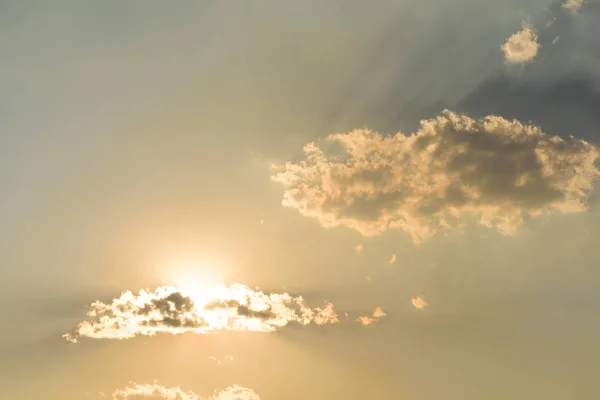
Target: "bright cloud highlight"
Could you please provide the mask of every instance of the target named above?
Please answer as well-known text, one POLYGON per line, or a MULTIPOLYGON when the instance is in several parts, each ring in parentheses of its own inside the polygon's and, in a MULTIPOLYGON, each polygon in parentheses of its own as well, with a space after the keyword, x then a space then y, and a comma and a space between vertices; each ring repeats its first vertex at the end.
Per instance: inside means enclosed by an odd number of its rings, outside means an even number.
POLYGON ((302 297, 293 297, 286 293, 266 294, 239 284, 229 286, 219 286, 211 290, 190 293, 174 287, 159 287, 155 291, 141 290, 137 295, 129 291, 124 292, 110 303, 106 304, 98 301, 92 304, 88 313, 90 319, 79 323, 75 333, 64 335, 65 339, 76 343, 80 337, 100 339, 129 339, 140 335, 151 336, 161 333, 181 334, 187 332, 203 334, 224 330, 270 332, 293 322, 305 325, 312 323, 319 325, 340 322, 332 303, 325 303, 323 308, 311 308, 306 305, 302 297))
POLYGON ((438 118, 421 121, 421 128, 414 134, 385 135, 364 129, 329 136, 321 142, 310 143, 303 148, 307 159, 274 166, 273 180, 285 185, 282 205, 297 209, 302 215, 317 218, 323 227, 347 226, 367 236, 377 235, 394 228, 408 232, 415 243, 423 242, 437 232, 455 226, 461 217, 476 218, 481 225, 496 228, 505 234, 515 234, 527 218, 555 213, 577 213, 587 210, 587 197, 600 173, 594 164, 600 154, 597 147, 582 140, 564 139, 544 133, 540 128, 495 116, 489 116, 478 120, 446 110, 438 118))
POLYGON ((174 387, 168 388, 157 383, 151 384, 137 384, 132 382, 128 387, 116 390, 113 394, 113 400, 132 400, 142 398, 146 398, 172 400, 260 400, 260 397, 253 390, 236 385, 234 385, 209 397, 202 397, 192 392, 185 392, 178 387, 174 387))

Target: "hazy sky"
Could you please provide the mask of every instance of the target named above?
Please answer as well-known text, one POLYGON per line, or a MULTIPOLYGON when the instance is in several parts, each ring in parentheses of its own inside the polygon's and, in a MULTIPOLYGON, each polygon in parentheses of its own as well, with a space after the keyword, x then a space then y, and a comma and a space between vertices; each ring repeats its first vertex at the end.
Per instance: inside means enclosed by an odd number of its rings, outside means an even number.
POLYGON ((155 0, 49 1, 2 0, 0 10, 0 398, 57 400, 110 399, 416 400, 595 399, 600 390, 597 374, 600 362, 600 191, 597 187, 600 134, 600 3, 596 0, 444 0, 161 1, 155 0))

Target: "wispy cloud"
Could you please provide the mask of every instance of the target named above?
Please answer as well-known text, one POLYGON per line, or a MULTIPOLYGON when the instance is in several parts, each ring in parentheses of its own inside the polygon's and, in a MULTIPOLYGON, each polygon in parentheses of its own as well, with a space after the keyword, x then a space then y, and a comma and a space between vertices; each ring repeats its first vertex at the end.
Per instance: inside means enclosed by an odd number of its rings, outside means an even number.
POLYGON ((501 47, 501 49, 504 54, 506 62, 513 64, 518 63, 525 63, 532 62, 536 57, 541 46, 539 42, 536 30, 531 26, 524 24, 523 29, 509 37, 505 43, 501 47))
POLYGON ((234 385, 209 397, 202 397, 190 391, 186 393, 178 387, 166 387, 157 383, 151 384, 137 384, 133 382, 128 387, 116 390, 113 394, 113 400, 130 400, 147 397, 147 398, 171 400, 260 400, 260 397, 253 390, 236 385, 234 385))
POLYGON ((363 252, 364 248, 362 244, 358 244, 360 245, 357 245, 354 249, 357 254, 361 254, 363 252))
POLYGON ((91 305, 88 315, 90 319, 80 323, 74 334, 63 335, 68 340, 76 343, 81 336, 98 339, 128 339, 141 335, 152 336, 158 333, 180 334, 187 332, 202 334, 223 330, 270 332, 293 322, 305 325, 312 323, 320 325, 340 322, 332 304, 327 302, 323 307, 309 308, 301 297, 293 297, 286 293, 266 294, 239 284, 229 286, 219 286, 211 290, 190 293, 174 287, 159 287, 154 291, 142 290, 136 295, 128 290, 108 304, 97 301, 91 305))
POLYGON ((599 155, 597 147, 582 140, 564 139, 544 133, 540 128, 495 116, 489 116, 478 120, 446 110, 439 117, 421 122, 421 129, 412 134, 385 135, 364 129, 342 134, 329 135, 324 141, 309 143, 304 149, 307 160, 275 166, 274 180, 285 185, 282 205, 295 208, 303 215, 317 218, 324 227, 347 226, 367 236, 380 234, 391 228, 401 229, 410 234, 415 244, 424 241, 440 230, 455 226, 460 217, 476 217, 483 226, 496 228, 506 234, 514 234, 527 218, 556 212, 573 213, 585 211, 587 197, 600 173, 594 164, 599 155))
POLYGON ((415 297, 414 296, 411 300, 412 305, 416 308, 420 310, 424 309, 425 308, 429 305, 424 299, 423 297, 419 296, 415 297))
POLYGON ((396 254, 392 254, 388 262, 390 264, 394 264, 397 260, 396 254))
POLYGON ((381 307, 377 307, 372 316, 361 316, 356 320, 359 321, 363 326, 370 325, 376 322, 381 318, 386 316, 386 314, 382 309, 381 307))
POLYGON ((216 363, 216 365, 220 367, 223 363, 224 362, 230 362, 234 360, 233 356, 227 355, 222 359, 212 356, 208 357, 208 358, 216 363))

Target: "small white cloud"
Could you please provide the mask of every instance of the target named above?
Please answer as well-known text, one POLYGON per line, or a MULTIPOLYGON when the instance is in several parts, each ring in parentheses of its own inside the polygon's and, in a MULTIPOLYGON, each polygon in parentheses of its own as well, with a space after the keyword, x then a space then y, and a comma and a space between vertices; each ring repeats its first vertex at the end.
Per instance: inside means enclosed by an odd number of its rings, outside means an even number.
POLYGON ((564 9, 571 10, 569 11, 575 12, 579 11, 585 2, 584 0, 567 0, 560 6, 564 9))
POLYGON ((379 319, 387 315, 383 310, 381 307, 377 307, 375 311, 374 312, 373 316, 374 318, 379 319))
POLYGON ((357 254, 361 254, 363 251, 363 246, 364 245, 361 244, 357 245, 354 249, 357 254))
POLYGON ((386 316, 386 314, 382 309, 381 307, 377 307, 373 314, 373 316, 361 316, 357 319, 361 324, 365 326, 370 325, 376 322, 380 319, 386 316))
POLYGON ((524 25, 522 30, 510 36, 507 40, 501 47, 507 62, 512 64, 521 63, 527 63, 533 61, 537 55, 541 46, 538 40, 537 33, 534 28, 528 25, 524 25))
POLYGON ((425 308, 429 305, 421 296, 416 296, 418 297, 413 297, 411 300, 412 305, 417 309, 421 310, 425 308))
POLYGON ((68 333, 65 334, 61 336, 67 341, 71 343, 79 343, 78 339, 74 336, 68 333))
POLYGON ((388 263, 390 264, 394 264, 396 262, 397 258, 395 254, 392 254, 388 263))
POLYGON ((553 39, 552 44, 554 45, 558 43, 560 39, 560 36, 557 36, 553 39))
POLYGON ((374 324, 374 319, 369 316, 361 316, 356 320, 358 321, 364 326, 371 325, 373 322, 374 324))

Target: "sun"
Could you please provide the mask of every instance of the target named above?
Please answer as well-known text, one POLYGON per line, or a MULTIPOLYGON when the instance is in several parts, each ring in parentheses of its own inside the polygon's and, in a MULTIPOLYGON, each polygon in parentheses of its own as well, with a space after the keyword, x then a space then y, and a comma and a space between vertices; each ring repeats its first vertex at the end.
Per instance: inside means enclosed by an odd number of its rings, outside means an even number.
POLYGON ((215 265, 199 261, 189 261, 181 263, 177 263, 169 268, 169 274, 174 286, 193 297, 201 297, 202 294, 213 289, 221 283, 220 280, 219 267, 215 265))

